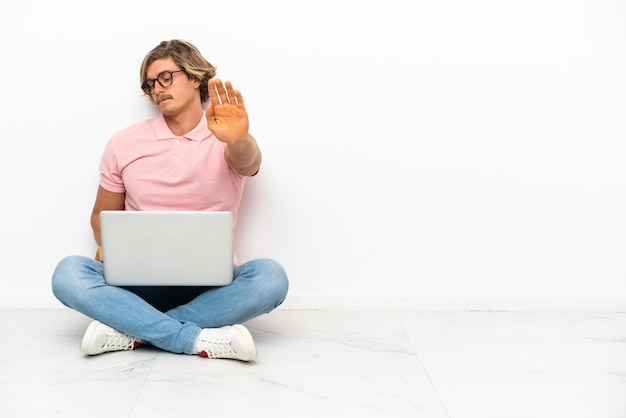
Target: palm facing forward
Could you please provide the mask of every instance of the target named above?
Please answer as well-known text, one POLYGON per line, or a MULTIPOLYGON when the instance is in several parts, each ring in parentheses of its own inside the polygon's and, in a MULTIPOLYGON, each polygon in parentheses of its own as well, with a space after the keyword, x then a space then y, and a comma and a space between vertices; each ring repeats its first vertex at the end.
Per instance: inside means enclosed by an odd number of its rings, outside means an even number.
POLYGON ((232 143, 246 140, 248 135, 249 125, 248 115, 244 105, 242 95, 238 90, 234 90, 230 82, 222 83, 220 79, 214 80, 212 79, 208 81, 208 86, 210 102, 207 108, 206 115, 208 123, 208 127, 211 131, 221 142, 232 143))

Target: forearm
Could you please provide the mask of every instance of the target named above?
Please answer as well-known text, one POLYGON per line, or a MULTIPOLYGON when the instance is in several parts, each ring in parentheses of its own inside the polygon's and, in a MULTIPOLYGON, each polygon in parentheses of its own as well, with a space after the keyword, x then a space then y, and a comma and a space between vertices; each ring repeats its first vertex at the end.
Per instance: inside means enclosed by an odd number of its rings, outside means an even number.
POLYGON ((90 220, 94 238, 98 246, 102 246, 100 227, 100 212, 104 210, 124 210, 125 204, 125 193, 116 193, 107 191, 101 186, 99 186, 96 198, 90 220))
POLYGON ((102 245, 101 239, 100 226, 99 213, 92 213, 91 218, 91 225, 93 233, 94 238, 97 245, 100 246, 102 245))
POLYGON ((246 176, 254 175, 259 169, 261 162, 261 153, 257 143, 253 136, 248 133, 246 140, 228 143, 225 152, 225 157, 230 167, 240 174, 246 176))

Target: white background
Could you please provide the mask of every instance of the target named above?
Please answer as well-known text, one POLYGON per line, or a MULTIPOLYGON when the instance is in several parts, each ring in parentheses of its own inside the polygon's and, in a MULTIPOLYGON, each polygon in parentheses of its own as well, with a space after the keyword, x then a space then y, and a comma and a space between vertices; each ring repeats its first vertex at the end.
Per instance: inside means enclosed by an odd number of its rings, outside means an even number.
POLYGON ((3 305, 60 306, 50 293, 50 277, 58 260, 69 254, 94 255, 89 218, 97 186, 99 157, 106 142, 116 131, 156 113, 139 89, 139 66, 145 54, 162 40, 180 38, 193 42, 225 78, 242 91, 251 119, 251 129, 265 153, 261 174, 247 182, 237 237, 239 258, 272 257, 284 264, 292 282, 287 306, 384 306, 420 309, 626 309, 626 145, 626 2, 605 0, 457 1, 341 0, 271 1, 160 1, 0 0, 0 143, 2 195, 0 301, 3 305))

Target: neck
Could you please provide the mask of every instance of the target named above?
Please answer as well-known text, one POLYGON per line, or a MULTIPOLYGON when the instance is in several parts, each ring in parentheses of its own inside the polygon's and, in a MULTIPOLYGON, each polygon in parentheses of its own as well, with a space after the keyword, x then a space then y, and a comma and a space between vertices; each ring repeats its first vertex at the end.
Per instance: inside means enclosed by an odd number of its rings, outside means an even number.
POLYGON ((177 136, 182 136, 195 128, 205 113, 200 105, 194 109, 190 109, 184 112, 169 115, 164 113, 165 120, 170 130, 177 136))

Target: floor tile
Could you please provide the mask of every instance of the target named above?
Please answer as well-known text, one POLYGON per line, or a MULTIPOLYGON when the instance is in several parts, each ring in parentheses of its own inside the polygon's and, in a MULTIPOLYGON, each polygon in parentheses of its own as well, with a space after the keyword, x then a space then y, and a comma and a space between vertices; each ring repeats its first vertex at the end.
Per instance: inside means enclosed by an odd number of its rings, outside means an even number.
POLYGON ((63 310, 5 311, 0 310, 0 327, 3 349, 0 353, 0 417, 39 417, 60 416, 64 417, 105 416, 125 416, 133 407, 158 353, 152 351, 137 351, 117 353, 113 356, 84 357, 78 349, 80 339, 89 319, 73 312, 63 310), (115 402, 103 401, 103 394, 115 402))
POLYGON ((153 372, 145 384, 132 415, 132 418, 160 416, 199 416, 199 411, 206 410, 212 415, 225 414, 233 416, 278 417, 428 417, 447 418, 447 414, 426 374, 411 372, 382 372, 358 371, 346 372, 323 369, 319 371, 291 372, 285 369, 272 372, 255 370, 243 371, 241 367, 235 367, 230 372, 227 365, 223 365, 218 373, 213 370, 203 373, 172 370, 170 366, 153 372), (172 396, 176 396, 177 402, 172 402, 172 396))
POLYGON ((450 338, 418 338, 412 339, 417 355, 427 371, 505 371, 558 372, 609 372, 626 373, 626 339, 576 338, 500 338, 490 337, 450 338))
POLYGON ((573 337, 626 338, 626 313, 607 313, 551 312, 547 313, 537 312, 479 312, 397 312, 397 317, 408 335, 417 338, 428 337, 544 337, 548 338, 557 337, 573 337))
POLYGON ((451 418, 626 418, 626 375, 611 373, 573 373, 561 372, 557 373, 505 372, 432 372, 431 378, 451 418))

